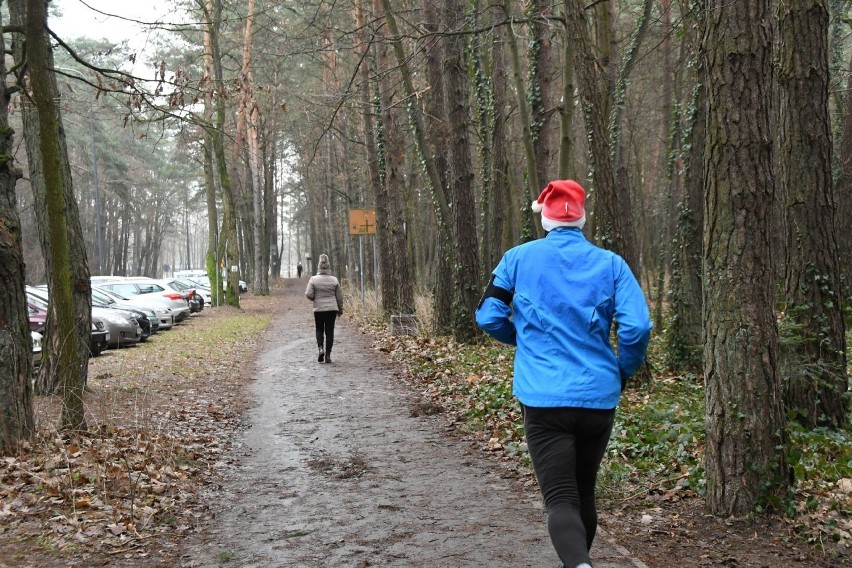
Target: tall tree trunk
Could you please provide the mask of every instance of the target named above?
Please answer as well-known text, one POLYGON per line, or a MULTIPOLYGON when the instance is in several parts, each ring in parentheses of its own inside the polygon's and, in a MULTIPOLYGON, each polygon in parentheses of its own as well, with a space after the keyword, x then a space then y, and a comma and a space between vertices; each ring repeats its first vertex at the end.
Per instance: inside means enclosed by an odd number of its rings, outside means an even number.
MULTIPOLYGON (((77 333, 71 344, 63 340, 56 323, 55 306, 52 301, 45 334, 43 360, 36 386, 36 392, 45 393, 54 392, 61 387, 60 362, 60 344, 69 345, 76 351, 76 358, 79 362, 79 381, 85 386, 88 374, 89 340, 91 329, 91 312, 90 275, 82 226, 80 222, 77 202, 73 191, 70 166, 61 115, 54 113, 57 129, 55 136, 58 147, 58 164, 65 204, 63 211, 67 233, 66 239, 69 261, 72 310, 77 333)), ((22 105, 22 119, 36 213, 39 224, 39 237, 46 270, 48 289, 52 291, 57 284, 52 281, 57 274, 54 268, 56 258, 50 243, 47 192, 40 136, 40 124, 37 107, 26 103, 22 105)), ((24 28, 27 24, 27 0, 9 0, 11 24, 24 28)), ((13 34, 12 50, 17 64, 22 64, 25 56, 23 44, 19 35, 13 34)), ((54 98, 58 97, 55 76, 48 72, 47 85, 54 98)), ((46 46, 47 58, 43 64, 48 70, 53 69, 53 52, 46 46)), ((28 80, 21 74, 17 79, 19 85, 24 86, 28 80)), ((42 29, 45 45, 47 41, 46 30, 42 29)), ((30 66, 19 69, 31 70, 30 66)))
MULTIPOLYGON (((675 226, 671 256, 671 277, 669 286, 670 316, 665 335, 666 364, 672 368, 698 374, 703 373, 702 270, 702 235, 704 219, 704 176, 703 161, 705 149, 707 93, 705 82, 706 78, 703 59, 700 58, 700 32, 692 32, 689 37, 689 48, 697 76, 692 79, 695 84, 689 106, 691 112, 682 147, 687 149, 684 153, 683 194, 677 205, 675 226)), ((703 6, 693 12, 700 19, 703 15, 703 6)), ((687 29, 701 28, 700 20, 697 25, 686 25, 687 29)))
POLYGON ((467 342, 474 340, 480 333, 475 321, 474 313, 483 287, 480 281, 480 270, 477 239, 477 209, 474 194, 474 174, 471 161, 469 132, 471 119, 469 85, 467 77, 467 63, 464 28, 451 27, 451 23, 467 21, 462 16, 464 9, 459 0, 444 0, 444 21, 450 33, 446 38, 444 57, 445 97, 450 128, 450 184, 452 195, 456 261, 454 268, 454 276, 456 288, 456 305, 454 309, 453 335, 458 341, 467 342))
MULTIPOLYGON (((381 275, 383 311, 388 315, 414 313, 414 302, 409 255, 405 230, 403 181, 404 141, 397 109, 399 105, 395 97, 395 86, 390 74, 393 67, 388 44, 376 44, 376 54, 379 90, 381 105, 381 131, 384 137, 384 181, 380 195, 376 196, 377 228, 381 256, 384 264, 381 275)), ((384 16, 390 21, 380 0, 374 0, 374 11, 377 18, 384 16)), ((398 35, 391 31, 392 36, 398 35)))
MULTIPOLYGON (((530 2, 528 9, 531 13, 529 52, 530 79, 528 97, 530 101, 531 127, 535 156, 537 177, 540 183, 545 185, 552 177, 549 168, 551 157, 550 139, 547 133, 552 103, 551 46, 551 25, 547 18, 552 16, 550 0, 535 0, 530 2)), ((540 189, 544 186, 537 186, 533 189, 540 189)))
MULTIPOLYGON (((356 0, 355 16, 356 20, 356 28, 361 31, 359 37, 360 75, 362 84, 360 93, 362 109, 361 114, 363 132, 367 157, 367 165, 369 181, 369 188, 374 198, 382 193, 382 182, 380 170, 380 158, 378 154, 378 144, 376 140, 376 127, 373 118, 377 108, 373 101, 373 95, 375 83, 370 76, 370 48, 369 29, 365 24, 366 17, 365 12, 364 0, 356 0)), ((366 282, 366 269, 365 265, 359 265, 359 273, 366 282)), ((373 266, 373 271, 379 271, 379 266, 373 266)), ((362 244, 365 237, 360 236, 362 244)), ((377 239, 375 235, 368 239, 377 239)), ((375 260, 382 262, 380 258, 375 260)), ((378 290, 374 290, 377 295, 378 290)))
MULTIPOLYGON (((839 141, 838 172, 836 186, 837 212, 852 212, 852 74, 848 75, 845 94, 839 96, 841 102, 838 106, 842 120, 842 129, 839 141)), ((839 254, 842 275, 845 282, 844 297, 848 300, 852 295, 852 215, 842 214, 836 217, 839 254)), ((852 69, 852 54, 850 55, 848 68, 852 69)))
MULTIPOLYGON (((616 211, 623 229, 623 241, 619 247, 623 256, 631 266, 638 280, 640 278, 638 266, 640 256, 636 241, 632 195, 628 170, 628 145, 623 134, 623 125, 626 106, 627 89, 630 76, 649 25, 654 0, 645 0, 642 14, 632 35, 630 44, 621 65, 621 69, 617 77, 609 135, 611 151, 614 157, 613 161, 615 185, 615 201, 622 205, 616 211)), ((606 196, 597 194, 605 200, 606 196)), ((611 210, 608 206, 605 210, 611 210)))
MULTIPOLYGON (((435 148, 428 145, 422 112, 419 106, 415 103, 416 95, 411 74, 394 15, 391 9, 390 0, 373 0, 377 11, 381 7, 386 21, 397 64, 401 72, 404 92, 410 103, 407 107, 416 145, 429 181, 436 206, 436 216, 438 220, 440 242, 438 246, 440 255, 444 257, 449 254, 454 238, 451 227, 453 216, 450 208, 446 185, 438 168, 438 163, 433 158, 435 148)), ((436 291, 437 301, 445 301, 448 290, 443 287, 446 281, 440 281, 436 291)), ((453 271, 448 270, 441 273, 449 274, 453 271)), ((449 262, 441 259, 440 263, 449 262)), ((451 313, 444 310, 440 313, 451 313)), ((441 264, 442 272, 445 265, 441 264)))
MULTIPOLYGON (((0 184, 0 455, 13 455, 19 442, 30 438, 34 431, 34 423, 31 384, 32 362, 31 343, 24 289, 24 267, 20 220, 17 211, 15 187, 17 178, 11 158, 13 130, 8 125, 9 91, 5 88, 0 91, 0 184)), ((6 67, 4 61, 0 61, 0 85, 6 85, 6 67)), ((0 51, 5 52, 5 41, 0 35, 0 51)))
POLYGON ((260 155, 260 132, 261 116, 260 109, 254 95, 254 83, 252 67, 252 39, 255 4, 254 0, 248 0, 247 14, 243 39, 243 60, 241 80, 242 84, 241 94, 242 98, 241 108, 245 129, 250 177, 250 189, 252 200, 253 222, 252 226, 253 276, 253 293, 257 295, 269 295, 268 275, 264 268, 264 250, 263 241, 265 216, 263 212, 263 186, 261 178, 260 155))
MULTIPOLYGON (((507 250, 518 243, 513 230, 513 221, 517 221, 518 210, 517 202, 513 197, 511 181, 511 166, 509 158, 507 117, 510 111, 510 92, 505 60, 506 28, 502 26, 495 29, 496 36, 492 44, 493 121, 492 132, 492 175, 493 181, 492 218, 492 233, 484 237, 496 243, 491 248, 492 256, 484 261, 489 270, 494 268, 507 250)), ((496 10, 492 10, 492 17, 497 18, 500 13, 496 10)))
POLYGON ((276 281, 280 277, 281 271, 280 252, 277 247, 278 233, 278 212, 276 206, 277 198, 276 185, 278 172, 277 161, 278 157, 277 138, 274 125, 267 125, 263 144, 264 190, 265 235, 264 240, 264 272, 276 281))
MULTIPOLYGON (((448 139, 445 126, 447 123, 442 64, 445 45, 438 35, 440 28, 440 19, 436 5, 436 0, 423 0, 423 27, 429 35, 426 47, 426 76, 429 89, 424 98, 425 113, 430 119, 423 124, 426 131, 425 138, 431 141, 423 150, 428 152, 434 166, 442 194, 449 191, 447 155, 439 143, 448 139)), ((439 333, 451 333, 453 321, 452 309, 454 276, 452 271, 455 249, 447 238, 449 217, 444 218, 440 210, 435 214, 444 227, 437 234, 437 269, 434 275, 435 284, 433 296, 433 323, 435 331, 439 333)))
POLYGON ((790 325, 782 346, 785 402, 788 414, 810 427, 822 425, 839 428, 846 424, 848 410, 845 329, 842 310, 838 246, 835 231, 835 203, 832 182, 832 157, 829 108, 828 38, 829 20, 827 0, 788 0, 778 5, 779 41, 778 83, 780 88, 779 129, 779 150, 780 180, 786 220, 785 316, 790 325))
POLYGON ((55 316, 56 332, 59 338, 58 370, 63 402, 61 424, 62 429, 86 430, 83 395, 86 380, 79 370, 88 366, 88 357, 84 356, 80 326, 85 328, 87 341, 90 330, 90 298, 86 298, 89 311, 83 322, 78 322, 75 314, 73 285, 81 285, 88 292, 88 270, 84 270, 85 282, 72 281, 71 266, 72 259, 67 212, 73 201, 69 202, 66 196, 74 194, 70 189, 70 175, 62 175, 68 170, 67 154, 63 154, 60 140, 62 125, 54 100, 58 96, 50 71, 50 46, 46 32, 47 4, 42 0, 28 0, 25 33, 27 60, 32 91, 31 98, 38 114, 39 138, 45 187, 47 231, 52 258, 51 277, 48 282, 51 306, 55 316))
MULTIPOLYGON (((667 365, 672 368, 697 373, 703 372, 702 272, 702 234, 704 218, 704 180, 703 159, 705 150, 707 93, 703 81, 696 85, 691 106, 693 113, 685 143, 688 150, 684 183, 684 197, 678 206, 677 221, 673 243, 670 291, 670 319, 665 338, 667 365)), ((703 65, 698 72, 703 75, 703 65)))
POLYGON ((204 17, 208 24, 203 33, 203 61, 204 69, 202 82, 204 109, 204 163, 205 197, 207 215, 208 239, 205 266, 211 286, 212 299, 216 307, 223 303, 222 269, 218 257, 219 225, 216 196, 217 192, 216 171, 214 160, 214 110, 213 97, 215 88, 213 64, 213 52, 212 37, 214 32, 213 23, 213 9, 212 0, 199 0, 199 5, 204 13, 204 17))
POLYGON ((517 98, 519 117, 521 121, 526 162, 524 195, 522 203, 522 232, 521 239, 525 241, 542 236, 543 232, 540 222, 540 217, 532 214, 530 206, 533 198, 537 198, 543 187, 538 175, 536 155, 531 113, 525 94, 521 62, 513 14, 511 8, 512 4, 508 0, 504 0, 501 5, 504 14, 509 23, 506 39, 510 49, 511 65, 517 98))
POLYGON ((785 498, 787 485, 783 432, 785 427, 778 362, 778 337, 774 308, 775 272, 771 255, 771 214, 774 198, 773 150, 771 125, 772 109, 772 15, 769 0, 754 0, 750 2, 714 3, 707 9, 701 49, 707 61, 708 115, 705 160, 705 208, 704 295, 706 406, 706 508, 718 516, 740 516, 752 513, 758 504, 785 498))
POLYGON ((574 63, 575 57, 573 45, 570 41, 564 41, 564 57, 562 73, 563 81, 560 130, 559 173, 559 179, 575 179, 577 175, 574 156, 574 146, 572 134, 572 129, 574 121, 574 92, 575 88, 574 79, 575 72, 574 63))
POLYGON ((595 208, 593 224, 595 228, 596 240, 603 246, 621 255, 631 268, 636 278, 640 277, 638 260, 635 256, 635 239, 630 202, 617 191, 607 127, 608 97, 603 89, 605 83, 604 78, 598 70, 598 61, 592 50, 588 27, 581 0, 564 0, 568 35, 567 41, 574 43, 577 62, 575 67, 588 132, 593 174, 592 179, 595 208))
POLYGON ((223 218, 216 259, 223 265, 226 272, 226 281, 225 302, 230 306, 240 307, 239 286, 239 257, 237 224, 235 202, 226 157, 224 140, 226 95, 223 77, 221 53, 219 47, 219 32, 222 20, 222 0, 207 0, 207 5, 210 16, 208 30, 210 37, 215 98, 215 107, 214 126, 212 130, 213 154, 222 194, 223 218))

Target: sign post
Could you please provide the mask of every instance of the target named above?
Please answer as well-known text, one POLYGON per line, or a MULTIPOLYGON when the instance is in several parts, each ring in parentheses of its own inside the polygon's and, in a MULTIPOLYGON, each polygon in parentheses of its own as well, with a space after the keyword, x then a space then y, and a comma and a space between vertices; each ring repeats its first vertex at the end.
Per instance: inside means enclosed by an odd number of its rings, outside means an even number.
MULTIPOLYGON (((359 236, 359 246, 360 262, 359 271, 361 290, 362 310, 364 306, 364 266, 363 235, 376 235, 376 218, 375 209, 351 209, 349 212, 349 234, 359 236)), ((374 242, 374 273, 375 271, 375 240, 374 242)), ((378 296, 378 290, 376 289, 377 298, 378 296)))

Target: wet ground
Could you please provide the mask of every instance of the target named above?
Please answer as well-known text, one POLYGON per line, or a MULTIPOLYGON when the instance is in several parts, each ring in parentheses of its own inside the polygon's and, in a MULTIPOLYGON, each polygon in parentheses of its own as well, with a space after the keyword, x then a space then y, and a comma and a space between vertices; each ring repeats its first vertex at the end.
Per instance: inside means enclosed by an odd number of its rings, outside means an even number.
MULTIPOLYGON (((183 559, 182 566, 307 567, 427 566, 432 567, 555 567, 558 562, 547 537, 544 513, 536 488, 524 487, 497 462, 476 451, 450 432, 442 416, 412 416, 418 399, 369 349, 368 341, 346 318, 338 321, 332 365, 317 363, 310 303, 303 298, 305 279, 288 281, 279 314, 262 342, 251 394, 256 401, 236 450, 238 459, 221 488, 211 495, 215 516, 183 559)), ((603 535, 598 539, 592 555, 596 568, 621 568, 643 566, 603 535)))

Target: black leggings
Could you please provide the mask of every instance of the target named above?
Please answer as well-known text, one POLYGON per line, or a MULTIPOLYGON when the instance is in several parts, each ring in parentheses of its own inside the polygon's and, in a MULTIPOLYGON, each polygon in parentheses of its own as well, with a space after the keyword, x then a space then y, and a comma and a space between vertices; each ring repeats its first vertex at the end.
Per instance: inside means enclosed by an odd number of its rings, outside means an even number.
POLYGON ((330 355, 333 346, 334 338, 334 328, 337 315, 337 311, 322 311, 318 312, 314 312, 317 344, 319 348, 324 348, 326 355, 330 355))
POLYGON ((573 567, 583 563, 590 563, 589 553, 597 527, 597 515, 595 499, 595 487, 598 470, 611 434, 615 411, 578 408, 541 408, 524 406, 524 426, 530 455, 548 514, 548 528, 552 543, 560 559, 566 566, 573 567))

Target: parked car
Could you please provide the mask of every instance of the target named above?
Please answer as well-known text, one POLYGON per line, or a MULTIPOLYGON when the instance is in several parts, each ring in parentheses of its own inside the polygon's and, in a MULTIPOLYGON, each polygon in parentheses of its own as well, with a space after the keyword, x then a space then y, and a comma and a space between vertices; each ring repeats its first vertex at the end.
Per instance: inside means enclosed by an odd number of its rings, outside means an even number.
MULTIPOLYGON (((108 335, 107 342, 109 346, 118 348, 135 344, 141 341, 143 332, 138 320, 132 315, 128 313, 104 308, 92 307, 92 318, 98 320, 104 324, 108 335)), ((48 302, 48 291, 43 287, 31 287, 27 286, 26 293, 29 301, 43 304, 45 318, 48 302)))
POLYGON ((159 325, 158 330, 163 330, 170 329, 174 324, 174 318, 171 310, 167 305, 171 301, 153 296, 146 296, 142 295, 128 298, 108 289, 93 285, 92 290, 93 298, 97 297, 103 302, 112 301, 121 306, 129 306, 140 309, 143 308, 151 309, 159 320, 159 325))
POLYGON ((43 337, 41 333, 35 331, 31 331, 32 349, 32 362, 34 371, 41 366, 43 352, 42 351, 42 341, 43 337))
POLYGON ((144 307, 125 305, 121 305, 116 302, 104 294, 92 288, 92 306, 100 308, 118 310, 133 315, 137 320, 142 330, 142 342, 146 341, 150 336, 158 331, 160 325, 158 317, 153 309, 144 307))
MULTIPOLYGON (((183 270, 174 272, 174 278, 187 278, 203 285, 212 290, 212 287, 209 278, 205 270, 183 270)), ((239 280, 239 289, 240 293, 244 293, 248 291, 247 283, 243 280, 239 280)), ((222 274, 222 279, 223 291, 226 287, 227 274, 222 274)))
POLYGON ((110 337, 108 341, 109 347, 118 348, 124 347, 138 343, 142 340, 142 329, 138 321, 135 317, 125 314, 120 311, 107 308, 102 308, 92 307, 92 317, 96 317, 104 322, 109 332, 110 337))
POLYGON ((213 305, 212 291, 209 286, 206 286, 201 283, 196 281, 192 278, 186 277, 176 277, 174 280, 178 283, 190 288, 195 288, 196 293, 200 295, 205 305, 213 305))
MULTIPOLYGON (((159 328, 159 323, 152 310, 132 308, 128 306, 106 305, 92 297, 92 314, 97 315, 99 309, 108 309, 120 312, 122 316, 135 320, 141 330, 141 335, 138 342, 146 342, 150 335, 157 330, 151 322, 152 319, 156 321, 159 328)), ((44 298, 47 298, 47 290, 46 286, 38 286, 33 289, 36 293, 41 292, 44 298)), ((122 346, 117 344, 115 346, 122 346)))
POLYGON ((202 292, 197 285, 192 285, 186 280, 175 278, 158 279, 156 282, 169 289, 187 294, 191 307, 198 306, 192 311, 197 312, 203 310, 206 302, 208 305, 212 302, 212 298, 208 300, 204 296, 202 292))
POLYGON ((96 317, 92 316, 92 331, 90 335, 90 351, 92 356, 99 356, 103 351, 107 349, 111 338, 105 322, 96 317))
MULTIPOLYGON (((35 295, 27 293, 27 304, 29 323, 31 331, 43 336, 48 312, 47 300, 35 295)), ((108 347, 109 342, 111 338, 106 323, 98 317, 92 316, 92 329, 90 334, 89 345, 90 351, 92 356, 97 356, 108 347)))
POLYGON ((148 296, 168 300, 166 304, 171 309, 175 324, 184 320, 191 314, 189 305, 183 294, 166 289, 150 279, 142 278, 127 278, 103 283, 99 287, 107 289, 127 298, 134 298, 142 296, 148 296))
POLYGON ((48 309, 47 304, 33 300, 31 300, 28 295, 27 300, 27 306, 29 325, 31 331, 43 333, 47 319, 48 309))

